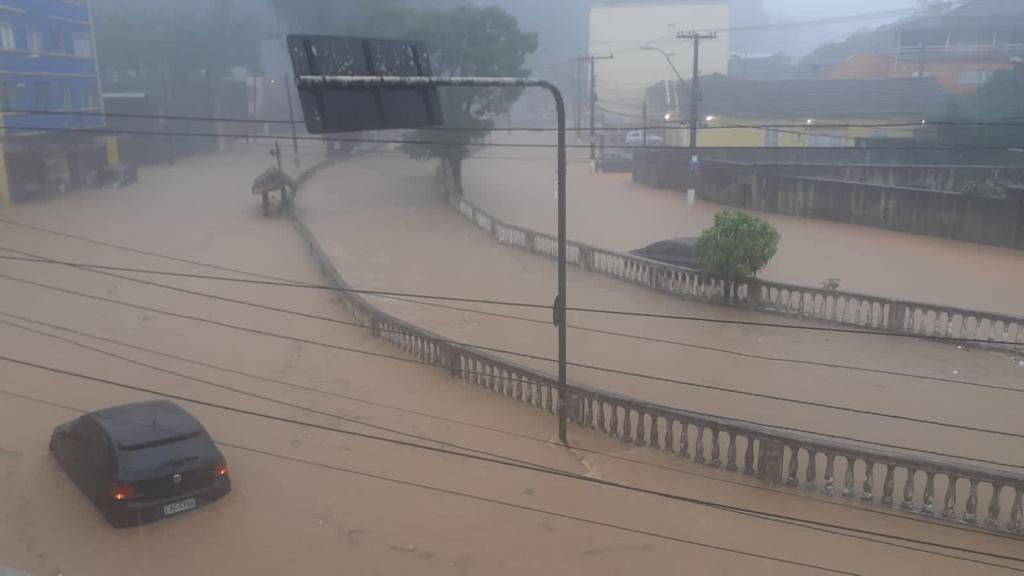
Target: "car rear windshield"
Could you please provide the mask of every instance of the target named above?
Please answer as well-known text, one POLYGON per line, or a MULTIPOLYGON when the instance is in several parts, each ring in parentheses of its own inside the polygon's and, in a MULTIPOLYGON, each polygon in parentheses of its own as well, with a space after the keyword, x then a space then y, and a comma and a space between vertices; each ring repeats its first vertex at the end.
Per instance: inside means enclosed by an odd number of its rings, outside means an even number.
POLYGON ((151 448, 180 442, 198 437, 202 434, 202 430, 195 430, 172 436, 168 436, 134 443, 128 443, 118 442, 119 450, 126 451, 133 451, 151 448))

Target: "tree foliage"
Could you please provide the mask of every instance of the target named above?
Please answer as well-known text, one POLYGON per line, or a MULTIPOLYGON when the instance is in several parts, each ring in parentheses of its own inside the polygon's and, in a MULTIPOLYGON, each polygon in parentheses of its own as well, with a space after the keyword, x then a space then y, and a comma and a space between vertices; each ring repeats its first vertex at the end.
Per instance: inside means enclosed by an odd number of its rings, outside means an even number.
MULTIPOLYGON (((525 77, 530 73, 524 65, 527 56, 537 49, 538 42, 536 34, 521 32, 517 20, 500 8, 461 6, 445 11, 407 11, 402 14, 379 12, 370 27, 391 31, 394 35, 422 40, 427 46, 435 75, 453 76, 525 77)), ((461 191, 461 163, 470 153, 471 144, 482 139, 493 125, 493 117, 507 112, 520 96, 522 90, 482 88, 448 88, 441 91, 442 108, 445 116, 445 127, 459 130, 419 130, 408 133, 406 139, 430 144, 408 143, 402 147, 411 156, 417 158, 438 158, 446 162, 455 181, 456 189, 461 191)))
POLYGON ((949 120, 960 122, 1007 123, 1003 126, 954 126, 943 128, 943 138, 961 143, 975 145, 1020 147, 1024 145, 1024 129, 1019 124, 1024 117, 1024 100, 1021 96, 1024 92, 1024 65, 1018 64, 1011 69, 997 71, 989 81, 979 87, 976 93, 963 96, 951 100, 949 120))
POLYGON ((742 212, 724 211, 716 214, 714 225, 702 233, 697 243, 697 251, 703 270, 713 276, 726 279, 737 280, 751 278, 770 261, 777 251, 780 235, 772 225, 761 219, 742 212))

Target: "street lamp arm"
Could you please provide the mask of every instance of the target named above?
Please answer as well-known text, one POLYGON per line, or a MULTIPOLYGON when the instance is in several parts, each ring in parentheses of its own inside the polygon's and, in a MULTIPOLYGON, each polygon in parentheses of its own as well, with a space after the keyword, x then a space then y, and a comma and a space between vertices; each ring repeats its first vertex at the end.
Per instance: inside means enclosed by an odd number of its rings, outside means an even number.
POLYGON ((674 74, 681 84, 684 81, 682 77, 674 63, 671 58, 671 55, 662 49, 658 47, 652 46, 646 46, 641 49, 646 50, 656 51, 660 53, 665 59, 671 68, 674 74))

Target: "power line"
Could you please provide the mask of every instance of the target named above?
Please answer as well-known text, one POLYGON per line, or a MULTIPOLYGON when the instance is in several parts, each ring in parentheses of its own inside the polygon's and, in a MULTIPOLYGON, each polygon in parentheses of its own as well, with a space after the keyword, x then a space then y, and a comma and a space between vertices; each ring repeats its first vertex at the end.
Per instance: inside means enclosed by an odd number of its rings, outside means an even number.
MULTIPOLYGON (((207 379, 192 376, 95 347, 53 334, 20 325, 16 323, 0 319, 0 324, 16 328, 62 342, 131 364, 215 388, 278 405, 358 425, 408 438, 419 440, 427 440, 457 450, 482 454, 496 458, 501 458, 533 466, 530 462, 440 440, 426 436, 404 432, 400 430, 366 422, 357 418, 346 417, 336 413, 309 407, 221 384, 207 379)), ((471 371, 460 371, 464 374, 477 375, 484 374, 471 371)))
MULTIPOLYGON (((73 115, 156 120, 161 121, 185 121, 266 124, 290 124, 290 120, 205 116, 189 116, 86 112, 63 110, 0 109, 0 113, 13 113, 27 116, 40 115, 73 115)), ((874 122, 840 123, 823 122, 814 124, 813 127, 838 128, 918 127, 922 125, 992 127, 1023 127, 1024 123, 1020 117, 1011 117, 1001 121, 939 120, 874 122)), ((522 126, 479 128, 465 128, 453 126, 435 126, 416 129, 427 132, 556 132, 558 128, 549 126, 537 127, 522 126)), ((763 129, 768 128, 808 128, 804 123, 752 123, 723 126, 698 126, 698 130, 715 130, 739 128, 763 129)), ((616 132, 642 130, 689 130, 689 127, 656 124, 621 127, 617 126, 594 127, 594 130, 616 132)), ((284 134, 255 134, 238 135, 224 134, 224 137, 258 136, 276 139, 291 139, 290 135, 284 134)), ((613 113, 632 116, 639 119, 640 115, 634 111, 627 113, 612 108, 605 104, 597 107, 613 113)), ((601 101, 614 105, 630 107, 633 102, 602 99, 601 101)), ((43 130, 44 128, 21 128, 14 126, 5 126, 5 128, 19 130, 43 130)), ((590 131, 590 127, 582 128, 567 128, 566 131, 590 131)), ((327 138, 310 136, 305 139, 323 140, 327 138)), ((76 131, 81 129, 69 127, 59 130, 76 131)), ((161 136, 165 132, 149 132, 161 136)), ((304 124, 301 120, 295 124, 304 124)))
MULTIPOLYGON (((271 383, 290 389, 296 389, 396 411, 421 417, 487 431, 537 443, 563 448, 563 444, 528 435, 388 404, 259 375, 183 357, 55 324, 0 311, 2 316, 91 339, 194 365, 271 383)), ((578 446, 570 446, 570 450, 586 453, 678 474, 714 480, 752 489, 765 491, 814 502, 850 509, 840 503, 808 496, 793 491, 774 489, 764 486, 652 463, 578 446)), ((873 508, 862 508, 864 512, 973 533, 983 533, 987 535, 1017 541, 1015 537, 1003 534, 993 534, 964 526, 951 526, 915 516, 907 516, 873 508)), ((88 349, 113 357, 148 367, 149 365, 124 358, 105 350, 82 346, 88 349)), ((80 346, 78 342, 70 339, 58 338, 60 340, 73 345, 80 346)), ((48 332, 29 330, 38 334, 56 338, 48 332)), ((16 323, 0 322, 24 329, 16 323)), ((180 377, 191 379, 188 375, 180 377)))
MULTIPOLYGON (((957 379, 913 373, 873 368, 863 366, 815 361, 756 354, 732 349, 691 343, 676 340, 587 327, 569 323, 568 328, 585 332, 600 334, 714 352, 759 360, 864 372, 968 386, 1010 392, 1024 393, 1024 389, 957 379)), ((493 312, 432 302, 386 296, 380 298, 457 311, 468 313, 547 325, 549 321, 511 314, 493 312)))
MULTIPOLYGON (((801 405, 943 427, 1023 439, 1023 434, 938 421, 806 400, 682 380, 576 362, 566 362, 570 366, 602 372, 696 388, 801 405)), ((352 326, 364 329, 364 325, 323 316, 192 290, 113 273, 95 270, 82 269, 91 273, 109 276, 141 284, 240 305, 326 322, 352 326)), ((439 337, 444 343, 552 363, 558 362, 554 358, 479 345, 439 337)), ((401 330, 390 330, 378 327, 380 331, 402 334, 401 330)), ((1 248, 0 249, 26 254, 30 253, 1 248)))
MULTIPOLYGON (((214 441, 218 445, 277 459, 359 476, 376 480, 496 505, 540 514, 645 536, 757 558, 844 575, 855 575, 855 573, 724 547, 680 538, 650 531, 637 529, 539 508, 471 494, 464 492, 352 469, 245 446, 223 441, 214 441)), ((25 400, 66 410, 80 414, 88 413, 88 410, 0 389, 0 393, 25 400)), ((943 554, 908 547, 910 550, 943 556, 943 554)), ((971 562, 987 563, 956 556, 950 557, 971 562)))
MULTIPOLYGON (((4 126, 3 130, 11 130, 29 133, 37 132, 148 136, 153 137, 195 137, 276 140, 286 139, 286 136, 254 133, 229 133, 186 131, 159 131, 97 128, 71 128, 15 126, 4 126)), ((447 141, 416 139, 401 139, 341 137, 324 137, 297 136, 296 141, 336 142, 349 143, 414 145, 431 146, 457 146, 554 149, 559 145, 551 143, 524 143, 469 141, 447 141)), ((976 145, 950 144, 946 145, 914 146, 913 150, 938 150, 1019 151, 1024 149, 1024 144, 1016 145, 976 145)), ((652 150, 685 150, 687 147, 661 144, 649 144, 646 148, 652 150)), ((907 145, 893 145, 891 146, 872 146, 870 150, 907 150, 907 145)), ((636 149, 640 146, 628 144, 605 144, 605 148, 624 149, 636 149)), ((566 144, 567 149, 589 149, 589 144, 566 144)), ((763 146, 755 148, 768 148, 763 146)))
MULTIPOLYGON (((80 379, 224 411, 313 429, 387 443, 400 446, 466 458, 505 467, 515 468, 643 494, 760 519, 771 522, 789 521, 794 525, 817 531, 818 527, 834 529, 972 554, 979 556, 1024 563, 1024 558, 974 550, 912 538, 756 510, 650 489, 639 487, 556 469, 548 469, 532 464, 524 464, 477 455, 455 452, 447 449, 347 430, 207 401, 181 395, 153 390, 37 363, 0 355, 0 360, 14 364, 80 379)), ((985 563, 974 559, 963 558, 964 562, 985 563)), ((835 534, 857 539, 855 535, 829 532, 835 534)), ((930 554, 934 552, 918 549, 920 553, 930 554)), ((1020 570, 1012 567, 999 566, 1013 570, 1020 570)))
MULTIPOLYGON (((348 352, 432 367, 438 367, 430 363, 408 358, 332 344, 320 341, 251 328, 214 320, 121 301, 2 274, 0 278, 74 295, 85 298, 133 308, 260 335, 348 352)), ((1024 469, 1024 465, 982 459, 859 439, 790 427, 752 422, 730 417, 733 421, 765 426, 772 428, 812 434, 820 436, 852 440, 867 444, 993 465, 1024 469)), ((578 363, 569 363, 573 366, 692 387, 710 389, 757 397, 764 396, 769 399, 784 401, 780 398, 756 393, 706 385, 578 363)), ((934 422, 878 413, 873 415, 955 428, 962 428, 973 431, 1005 435, 1014 435, 1013 433, 980 429, 952 424, 934 422)), ((514 355, 522 354, 493 348, 480 347, 481 349, 514 355)), ((869 413, 857 409, 841 407, 834 407, 834 409, 860 413, 869 413)), ((794 403, 814 405, 818 404, 806 401, 790 399, 794 403)), ((715 419, 723 416, 704 414, 715 419)), ((511 377, 498 379, 512 381, 511 377)), ((832 408, 829 404, 821 406, 832 408)), ((545 360, 537 355, 536 359, 545 360)))
MULTIPOLYGON (((31 255, 27 257, 0 256, 0 260, 8 260, 43 264, 60 265, 83 269, 110 270, 227 282, 310 289, 386 297, 415 298, 534 309, 550 310, 550 306, 528 302, 456 297, 426 294, 345 288, 284 280, 257 280, 155 270, 151 269, 92 264, 44 258, 27 252, 0 247, 0 250, 31 255)), ((841 328, 826 326, 807 326, 788 324, 721 319, 683 315, 675 315, 623 310, 574 307, 566 307, 567 311, 600 314, 651 318, 731 325, 837 333, 919 339, 931 341, 974 344, 1024 346, 1024 342, 940 336, 924 334, 904 333, 854 328, 841 328)), ((0 218, 0 224, 10 222, 0 218)), ((246 274, 237 270, 227 269, 237 273, 246 274)))
MULTIPOLYGON (((728 27, 696 29, 692 32, 709 33, 724 33, 729 34, 739 32, 759 31, 782 28, 792 28, 808 26, 816 26, 878 19, 904 15, 910 15, 916 12, 916 8, 899 9, 807 20, 728 27)), ((590 44, 599 45, 644 44, 667 42, 676 38, 672 36, 662 36, 647 40, 601 41, 594 41, 590 44)))

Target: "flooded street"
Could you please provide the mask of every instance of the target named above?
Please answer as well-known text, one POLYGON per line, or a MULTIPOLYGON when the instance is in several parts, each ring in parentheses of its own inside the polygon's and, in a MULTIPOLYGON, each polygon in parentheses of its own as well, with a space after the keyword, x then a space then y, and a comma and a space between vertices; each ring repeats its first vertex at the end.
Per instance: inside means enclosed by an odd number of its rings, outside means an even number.
MULTIPOLYGON (((842 290, 929 303, 1024 316, 1024 301, 1019 288, 1024 282, 1024 251, 768 213, 758 215, 772 223, 782 233, 778 253, 761 274, 765 279, 816 287, 829 278, 839 279, 842 290)), ((728 207, 701 201, 688 207, 685 193, 651 188, 633 182, 629 173, 591 174, 585 149, 574 149, 571 154, 568 182, 569 239, 623 252, 673 237, 693 237, 712 224, 715 213, 728 207)), ((554 150, 549 148, 488 148, 466 163, 464 178, 467 197, 483 209, 512 224, 555 233, 554 150)), ((497 133, 493 142, 552 144, 553 137, 497 133)))
MULTIPOLYGON (((1008 354, 904 338, 710 324, 664 319, 570 313, 570 380, 665 405, 764 423, 1020 465, 1018 412, 1024 403, 1023 368, 1008 354), (1010 390, 978 388, 970 383, 1003 387, 1010 390), (980 428, 1006 434, 983 433, 969 428, 980 428), (934 423, 910 422, 904 416, 934 423), (837 369, 837 365, 867 370, 837 369)), ((499 244, 464 219, 433 192, 430 164, 373 157, 331 168, 311 182, 305 200, 306 214, 326 250, 335 258, 349 281, 360 288, 547 304, 555 292, 555 264, 549 259, 499 244)), ((557 338, 547 310, 445 303, 442 307, 377 298, 384 310, 453 339, 511 352, 505 358, 554 374, 555 364, 537 358, 553 358, 557 338), (474 313, 466 307, 499 315, 474 313)), ((569 306, 772 323, 780 321, 778 316, 679 300, 594 273, 569 268, 569 306)))
MULTIPOLYGON (((145 393, 4 362, 0 391, 0 562, 41 575, 176 574, 546 574, 672 573, 684 565, 694 574, 820 574, 823 570, 764 558, 770 556, 855 574, 998 574, 1000 568, 943 557, 504 466, 181 402, 204 423, 227 457, 235 489, 224 499, 191 513, 136 529, 110 529, 46 452, 52 427, 91 409, 149 398, 145 393)), ((554 418, 454 379, 435 369, 380 357, 400 354, 361 328, 272 311, 56 265, 3 261, 0 343, 4 355, 98 378, 303 422, 455 450, 476 450, 563 470, 730 504, 1009 555, 1019 554, 1017 542, 844 505, 811 493, 789 492, 574 428, 571 451, 552 445, 554 418), (365 351, 377 357, 315 345, 310 340, 365 351), (210 386, 210 382, 261 395, 261 399, 210 386)), ((292 224, 285 217, 264 218, 248 187, 267 161, 264 149, 240 148, 142 171, 140 183, 123 189, 91 191, 0 210, 0 247, 68 261, 245 278, 238 270, 304 282, 323 282, 292 224)), ((410 162, 400 171, 386 171, 372 159, 359 159, 322 172, 299 199, 354 284, 509 297, 502 284, 515 285, 524 298, 551 294, 544 283, 526 292, 527 282, 552 272, 551 264, 496 246, 444 208, 420 180, 429 166, 410 162), (451 252, 446 233, 465 247, 451 252)), ((118 272, 155 283, 351 322, 326 292, 118 272)), ((547 328, 535 332, 494 324, 495 342, 549 352, 547 328)), ((577 337, 573 355, 603 354, 604 362, 629 367, 635 351, 577 337)), ((624 288, 604 279, 574 277, 577 292, 596 303, 625 297, 624 288)), ((1004 379, 985 352, 963 354, 964 377, 1004 379)), ((441 330, 477 337, 475 317, 447 312, 441 330)), ((989 403, 991 425, 1009 425, 1014 406, 1006 399, 989 403)), ((927 370, 946 371, 941 352, 910 344, 906 353, 930 355, 927 370)), ((792 342, 836 355, 845 347, 794 335, 792 342)), ((895 404, 896 384, 879 381, 868 389, 895 404)), ((968 422, 974 418, 967 395, 950 400, 968 422)), ((636 293, 636 306, 684 306, 636 293)), ((1009 457, 1007 446, 989 442, 976 450, 1009 457)), ((784 352, 788 346, 765 337, 758 350, 784 352)), ((443 316, 417 311, 411 319, 431 325, 443 316)), ((680 339, 694 334, 646 325, 620 328, 673 331, 680 339)), ((795 384, 812 394, 811 380, 795 384)), ((937 394, 908 383, 922 396, 937 394)), ((822 382, 831 396, 841 387, 822 382)), ((764 387, 775 386, 766 370, 764 387)))

